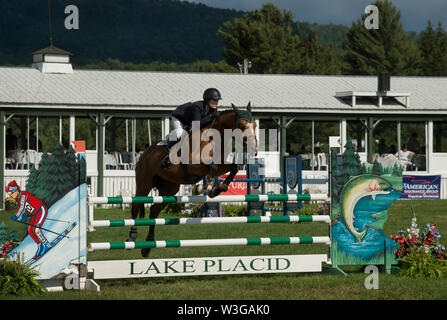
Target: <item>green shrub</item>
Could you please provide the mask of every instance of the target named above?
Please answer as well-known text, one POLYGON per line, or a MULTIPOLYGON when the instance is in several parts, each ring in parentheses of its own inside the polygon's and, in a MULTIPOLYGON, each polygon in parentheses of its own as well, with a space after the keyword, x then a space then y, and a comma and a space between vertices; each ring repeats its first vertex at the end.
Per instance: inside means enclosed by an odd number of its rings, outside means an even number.
POLYGON ((184 204, 182 203, 168 203, 166 207, 162 210, 161 214, 165 214, 168 216, 170 216, 182 214, 184 213, 184 204))
POLYGON ((224 205, 224 215, 227 217, 243 216, 247 216, 248 214, 247 205, 224 205))
POLYGON ((18 258, 17 260, 10 260, 7 258, 0 258, 0 295, 29 295, 40 294, 46 292, 46 288, 38 281, 34 278, 40 274, 34 267, 26 266, 23 263, 22 259, 18 258))
POLYGON ((447 260, 442 260, 436 257, 433 257, 430 253, 425 251, 423 247, 418 250, 414 250, 409 252, 405 257, 401 258, 401 275, 405 276, 416 277, 436 278, 447 277, 447 260))

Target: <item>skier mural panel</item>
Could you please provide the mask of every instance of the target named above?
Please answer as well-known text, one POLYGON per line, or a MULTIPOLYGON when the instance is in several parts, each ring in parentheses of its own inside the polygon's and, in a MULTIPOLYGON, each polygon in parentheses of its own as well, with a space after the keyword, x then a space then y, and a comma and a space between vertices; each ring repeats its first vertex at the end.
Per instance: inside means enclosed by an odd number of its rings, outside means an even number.
POLYGON ((21 258, 24 263, 35 268, 40 274, 37 279, 53 279, 64 278, 69 275, 86 276, 86 236, 84 231, 86 224, 86 199, 87 195, 85 145, 81 142, 74 142, 74 149, 71 145, 66 152, 58 142, 52 153, 44 153, 39 164, 30 168, 26 186, 19 186, 14 180, 9 182, 6 187, 7 196, 17 201, 19 207, 15 214, 11 216, 12 220, 27 227, 24 237, 18 246, 7 255, 12 259, 21 258))
POLYGON ((401 197, 402 189, 402 167, 395 166, 391 167, 384 167, 376 160, 373 165, 368 167, 361 163, 358 154, 354 153, 352 141, 348 139, 342 158, 338 157, 335 150, 331 150, 331 210, 332 262, 334 266, 341 265, 388 265, 397 264, 395 257, 397 246, 396 242, 388 238, 384 233, 384 225, 388 218, 388 209, 394 201, 401 197))

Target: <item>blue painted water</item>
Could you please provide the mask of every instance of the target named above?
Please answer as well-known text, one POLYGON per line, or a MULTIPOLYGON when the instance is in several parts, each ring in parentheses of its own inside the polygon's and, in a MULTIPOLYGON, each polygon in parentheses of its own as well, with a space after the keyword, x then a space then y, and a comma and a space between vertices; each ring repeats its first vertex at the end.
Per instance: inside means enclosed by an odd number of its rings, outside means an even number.
POLYGON ((366 234, 360 243, 357 243, 354 236, 348 230, 341 215, 336 225, 332 226, 332 238, 335 239, 338 251, 342 251, 350 255, 366 260, 370 260, 374 258, 380 259, 383 255, 384 249, 384 240, 387 252, 391 252, 397 249, 397 243, 384 234, 383 230, 377 230, 366 225, 368 225, 378 220, 371 216, 388 209, 391 204, 401 196, 401 191, 392 190, 389 194, 376 196, 374 201, 370 195, 359 200, 354 209, 354 227, 360 232, 367 228, 366 234))

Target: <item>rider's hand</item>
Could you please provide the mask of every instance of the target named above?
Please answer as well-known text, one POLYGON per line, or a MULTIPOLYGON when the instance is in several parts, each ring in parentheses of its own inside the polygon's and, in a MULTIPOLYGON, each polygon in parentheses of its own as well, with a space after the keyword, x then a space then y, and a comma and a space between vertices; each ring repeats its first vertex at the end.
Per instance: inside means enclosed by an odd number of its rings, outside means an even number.
POLYGON ((215 111, 212 113, 213 117, 217 119, 220 115, 220 112, 216 110, 217 111, 215 111))

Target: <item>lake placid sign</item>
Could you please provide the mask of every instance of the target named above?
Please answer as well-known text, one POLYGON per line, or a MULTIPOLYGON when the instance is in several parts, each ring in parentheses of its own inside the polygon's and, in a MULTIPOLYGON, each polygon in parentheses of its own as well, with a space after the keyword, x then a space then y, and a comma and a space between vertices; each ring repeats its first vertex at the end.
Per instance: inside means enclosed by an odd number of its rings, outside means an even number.
POLYGON ((327 261, 327 254, 315 254, 313 255, 294 255, 260 256, 222 257, 188 258, 152 259, 144 259, 109 261, 88 261, 88 268, 89 272, 94 272, 94 279, 138 278, 145 277, 184 276, 207 275, 244 274, 267 273, 302 272, 321 272, 322 268, 322 263, 327 261))

